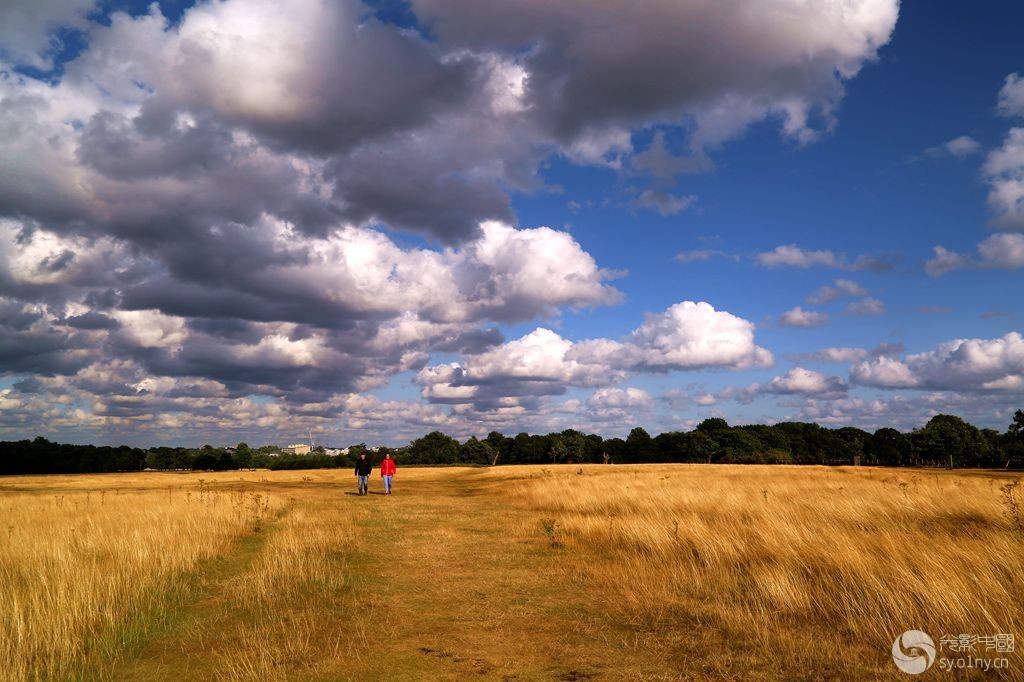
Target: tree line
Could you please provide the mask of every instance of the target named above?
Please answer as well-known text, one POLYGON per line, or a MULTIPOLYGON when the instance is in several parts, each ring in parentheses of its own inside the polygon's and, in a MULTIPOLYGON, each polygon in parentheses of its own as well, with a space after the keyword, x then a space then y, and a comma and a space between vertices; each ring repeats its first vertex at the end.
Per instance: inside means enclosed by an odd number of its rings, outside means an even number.
POLYGON ((474 465, 589 463, 733 463, 901 466, 944 466, 958 468, 1024 468, 1024 411, 1017 410, 1006 432, 978 428, 954 415, 936 415, 924 427, 905 433, 889 427, 870 432, 854 427, 830 429, 814 423, 788 422, 771 425, 730 425, 722 418, 709 418, 689 432, 668 432, 652 437, 641 427, 634 428, 625 439, 603 437, 570 429, 543 435, 521 433, 509 437, 494 430, 483 439, 472 437, 463 443, 440 431, 431 432, 401 448, 379 448, 372 452, 363 443, 350 447, 345 455, 328 456, 321 447, 306 455, 281 455, 276 445, 253 448, 243 442, 232 448, 217 448, 207 445, 200 448, 167 447, 141 448, 59 444, 40 437, 30 440, 0 442, 0 474, 61 473, 93 473, 150 469, 167 470, 299 469, 352 467, 363 451, 376 463, 388 451, 399 465, 474 465))

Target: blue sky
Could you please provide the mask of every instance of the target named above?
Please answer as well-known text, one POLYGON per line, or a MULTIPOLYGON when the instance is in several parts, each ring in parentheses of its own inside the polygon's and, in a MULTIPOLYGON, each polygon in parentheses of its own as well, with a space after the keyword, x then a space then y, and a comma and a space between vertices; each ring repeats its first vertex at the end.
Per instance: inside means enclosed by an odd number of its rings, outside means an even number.
POLYGON ((59 0, 6 3, 0 11, 0 310, 0 437, 149 444, 285 442, 313 430, 319 442, 399 444, 436 428, 458 436, 574 429, 621 437, 637 424, 651 431, 687 430, 711 415, 739 424, 803 420, 834 426, 915 428, 942 412, 1003 431, 1024 395, 1024 347, 1019 296, 1024 247, 1024 54, 1019 38, 1024 9, 1012 2, 718 3, 652 2, 641 10, 607 0, 538 4, 497 0, 478 16, 452 0, 324 3, 317 0, 130 3, 59 0))

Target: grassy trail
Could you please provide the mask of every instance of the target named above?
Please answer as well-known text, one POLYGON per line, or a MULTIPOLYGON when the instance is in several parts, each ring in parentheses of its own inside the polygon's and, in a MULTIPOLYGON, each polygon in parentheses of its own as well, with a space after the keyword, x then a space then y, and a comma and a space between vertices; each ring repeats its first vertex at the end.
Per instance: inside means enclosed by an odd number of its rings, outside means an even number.
MULTIPOLYGON (((24 477, 0 481, 0 505, 9 526, 0 539, 0 615, 0 680, 449 680, 729 680, 903 679, 890 654, 893 638, 913 626, 938 640, 948 633, 1020 633, 1024 600, 1016 474, 775 467, 681 465, 591 466, 400 470, 394 497, 383 497, 378 476, 371 496, 358 497, 351 472, 341 470, 24 477)), ((1024 679, 1022 653, 1011 651, 998 671, 930 669, 920 679, 1024 679)))
POLYGON ((547 679, 578 680, 598 678, 673 679, 680 675, 667 669, 654 637, 642 638, 632 629, 612 623, 559 566, 560 549, 551 547, 536 521, 497 503, 496 479, 484 479, 474 470, 450 469, 397 478, 394 496, 382 496, 379 478, 372 479, 373 494, 362 498, 336 473, 293 486, 293 514, 309 521, 283 529, 284 519, 264 530, 271 542, 253 542, 210 568, 198 599, 180 613, 175 626, 152 640, 117 676, 125 680, 202 679, 547 679), (321 568, 339 579, 325 589, 322 579, 299 590, 290 585, 287 597, 256 608, 238 596, 255 577, 255 553, 272 551, 274 537, 315 532, 327 536, 316 543, 329 564, 321 568))

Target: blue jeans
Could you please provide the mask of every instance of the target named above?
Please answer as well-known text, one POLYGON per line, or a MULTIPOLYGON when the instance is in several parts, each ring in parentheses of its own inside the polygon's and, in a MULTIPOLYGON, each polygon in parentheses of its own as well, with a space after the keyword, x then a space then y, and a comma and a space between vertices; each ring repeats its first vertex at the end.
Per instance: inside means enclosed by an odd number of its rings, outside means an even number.
POLYGON ((367 494, 368 490, 368 483, 369 475, 358 475, 358 484, 359 494, 363 495, 367 494))
POLYGON ((386 493, 390 493, 391 489, 392 481, 392 475, 384 475, 382 476, 385 492, 386 493))

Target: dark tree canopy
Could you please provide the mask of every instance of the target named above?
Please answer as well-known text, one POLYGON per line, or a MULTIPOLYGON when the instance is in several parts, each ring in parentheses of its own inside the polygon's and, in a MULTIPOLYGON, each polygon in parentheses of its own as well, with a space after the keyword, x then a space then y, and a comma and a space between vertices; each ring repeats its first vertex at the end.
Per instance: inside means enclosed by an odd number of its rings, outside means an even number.
POLYGON ((365 442, 350 446, 344 454, 331 456, 321 447, 307 455, 283 455, 275 444, 254 449, 243 441, 233 448, 219 448, 204 444, 201 448, 157 447, 147 449, 58 444, 43 438, 0 443, 0 474, 138 471, 144 468, 164 470, 224 470, 255 467, 277 469, 348 468, 365 452, 376 467, 387 452, 401 465, 460 465, 594 463, 783 463, 841 465, 862 464, 880 466, 931 466, 1024 468, 1024 410, 1017 410, 1005 433, 990 429, 979 429, 955 415, 936 415, 920 428, 905 434, 893 428, 880 428, 872 434, 854 427, 829 429, 814 423, 786 422, 773 425, 743 425, 732 427, 722 418, 705 419, 692 432, 671 431, 652 436, 642 427, 633 428, 625 440, 584 433, 574 429, 546 434, 517 433, 513 438, 493 430, 482 440, 472 436, 463 443, 440 431, 432 431, 403 448, 368 448, 365 442))

